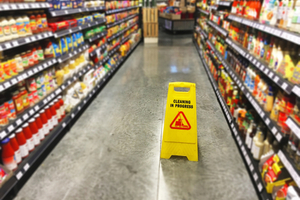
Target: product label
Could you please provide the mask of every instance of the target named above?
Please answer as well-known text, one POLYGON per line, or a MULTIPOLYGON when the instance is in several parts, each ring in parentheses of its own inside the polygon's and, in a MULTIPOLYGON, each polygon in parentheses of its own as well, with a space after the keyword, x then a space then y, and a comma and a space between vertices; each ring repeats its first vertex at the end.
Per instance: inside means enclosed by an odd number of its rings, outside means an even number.
POLYGON ((16 23, 18 35, 21 36, 25 34, 25 30, 24 23, 22 22, 18 22, 16 23))
POLYGON ((3 26, 0 25, 0 36, 1 38, 4 34, 3 26))
POLYGON ((27 68, 29 64, 28 57, 26 56, 25 55, 22 59, 22 64, 24 68, 27 68))
POLYGON ((47 20, 46 18, 42 18, 42 24, 43 28, 47 28, 48 27, 47 20))
POLYGON ((36 22, 37 22, 37 26, 40 30, 41 29, 43 28, 42 19, 41 18, 38 18, 36 22))
POLYGON ((25 33, 31 33, 30 25, 29 21, 25 21, 24 23, 24 27, 25 33))
POLYGON ((41 130, 40 128, 38 134, 39 132, 39 139, 42 140, 45 138, 44 128, 42 126, 41 130))
POLYGON ((20 148, 16 151, 15 152, 15 156, 14 156, 16 163, 20 163, 22 159, 21 156, 20 148))
POLYGON ((34 143, 35 146, 40 144, 40 140, 39 133, 35 133, 37 134, 32 134, 33 139, 34 143))
POLYGON ((259 159, 260 157, 260 149, 262 148, 257 147, 254 143, 252 147, 254 147, 251 149, 253 149, 253 153, 252 151, 253 154, 253 156, 255 159, 259 159))
POLYGON ((2 161, 3 163, 8 169, 13 170, 17 168, 17 164, 14 158, 14 156, 10 156, 12 157, 3 158, 2 156, 2 161))
POLYGON ((31 19, 30 22, 30 26, 32 31, 36 31, 37 30, 37 26, 36 21, 35 19, 31 19))
POLYGON ((42 48, 41 50, 37 50, 37 54, 38 60, 44 60, 44 54, 42 48))
POLYGON ((57 115, 55 115, 52 117, 53 121, 53 127, 57 126, 58 122, 57 115))
POLYGON ((22 158, 27 157, 29 153, 28 150, 27 143, 23 144, 25 145, 19 145, 21 156, 22 158))
POLYGON ((33 150, 35 145, 34 144, 34 140, 32 136, 30 139, 27 139, 27 143, 28 149, 29 151, 33 150))
POLYGON ((12 34, 18 34, 17 28, 16 24, 12 24, 14 25, 11 25, 10 29, 12 34))
POLYGON ((252 141, 253 141, 251 137, 249 135, 248 143, 247 147, 249 148, 247 149, 252 149, 252 141))
POLYGON ((23 98, 21 97, 16 99, 15 98, 15 103, 17 111, 18 112, 22 111, 23 107, 23 98))
POLYGON ((44 134, 45 136, 49 134, 49 126, 48 122, 49 124, 49 120, 47 123, 43 125, 44 130, 44 134))
POLYGON ((6 35, 10 35, 11 34, 10 27, 11 26, 8 25, 4 26, 4 34, 6 35))

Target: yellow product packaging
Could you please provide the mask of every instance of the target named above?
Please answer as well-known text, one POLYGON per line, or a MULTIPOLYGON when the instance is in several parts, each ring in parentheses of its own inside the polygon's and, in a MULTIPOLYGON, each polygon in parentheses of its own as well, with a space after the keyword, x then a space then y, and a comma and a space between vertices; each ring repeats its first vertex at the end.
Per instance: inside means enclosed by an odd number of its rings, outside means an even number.
POLYGON ((72 39, 73 47, 76 48, 78 47, 76 33, 73 33, 71 39, 72 39))
POLYGON ((300 61, 299 61, 296 66, 295 66, 292 74, 293 74, 291 78, 289 79, 292 83, 296 84, 300 84, 300 61))
POLYGON ((68 52, 66 40, 65 38, 60 38, 59 40, 59 44, 61 51, 62 55, 64 55, 68 52))

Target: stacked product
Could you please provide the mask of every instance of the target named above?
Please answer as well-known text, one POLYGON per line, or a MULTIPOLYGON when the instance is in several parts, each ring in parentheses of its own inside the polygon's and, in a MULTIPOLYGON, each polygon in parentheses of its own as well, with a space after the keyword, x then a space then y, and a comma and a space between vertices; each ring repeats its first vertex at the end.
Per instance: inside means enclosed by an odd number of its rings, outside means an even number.
POLYGON ((129 1, 126 0, 122 1, 107 1, 105 2, 106 10, 112 10, 117 9, 131 7, 140 5, 139 4, 139 2, 137 1, 129 1))

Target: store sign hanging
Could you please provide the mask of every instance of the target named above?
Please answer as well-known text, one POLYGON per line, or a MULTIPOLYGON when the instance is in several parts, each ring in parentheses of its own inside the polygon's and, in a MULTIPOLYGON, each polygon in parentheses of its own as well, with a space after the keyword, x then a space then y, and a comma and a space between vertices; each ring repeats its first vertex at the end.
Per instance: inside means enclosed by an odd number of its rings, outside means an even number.
POLYGON ((180 82, 171 82, 169 86, 165 116, 163 138, 161 152, 161 158, 169 159, 172 155, 181 156, 185 156, 191 161, 198 161, 198 154, 197 131, 197 126, 196 103, 196 86, 194 83, 180 82), (190 90, 188 91, 176 91, 177 88, 185 88, 190 90))

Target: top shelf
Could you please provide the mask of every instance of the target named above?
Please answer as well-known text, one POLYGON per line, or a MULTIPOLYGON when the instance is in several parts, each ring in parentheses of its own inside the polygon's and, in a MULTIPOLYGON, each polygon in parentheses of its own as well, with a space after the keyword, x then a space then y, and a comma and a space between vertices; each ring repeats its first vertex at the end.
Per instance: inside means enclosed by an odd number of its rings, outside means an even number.
POLYGON ((106 14, 111 14, 125 11, 137 8, 139 8, 139 6, 132 6, 134 7, 121 8, 121 9, 108 10, 107 9, 106 14))
POLYGON ((300 34, 299 34, 286 30, 275 27, 265 24, 260 23, 260 22, 244 18, 239 16, 233 15, 232 14, 227 17, 231 20, 249 26, 253 28, 258 29, 267 33, 273 35, 282 39, 287 40, 294 43, 298 45, 300 45, 300 34))
POLYGON ((85 12, 99 11, 103 11, 105 10, 105 6, 101 6, 103 7, 99 7, 83 8, 71 9, 61 10, 51 11, 50 13, 52 17, 61 16, 67 15, 80 13, 85 12))
POLYGON ((35 3, 8 3, 0 4, 0 11, 5 11, 20 10, 37 9, 45 9, 50 8, 50 7, 49 3, 44 3, 46 2, 40 3, 42 2, 37 2, 35 3))

